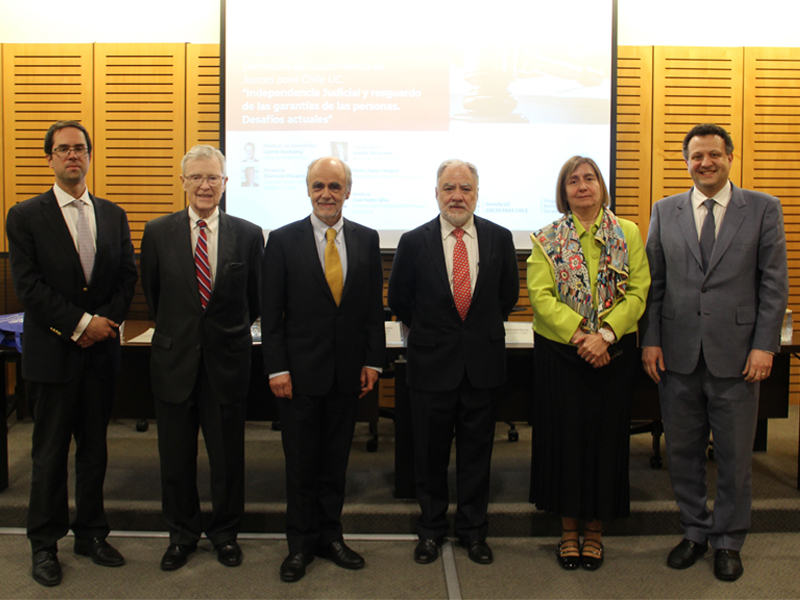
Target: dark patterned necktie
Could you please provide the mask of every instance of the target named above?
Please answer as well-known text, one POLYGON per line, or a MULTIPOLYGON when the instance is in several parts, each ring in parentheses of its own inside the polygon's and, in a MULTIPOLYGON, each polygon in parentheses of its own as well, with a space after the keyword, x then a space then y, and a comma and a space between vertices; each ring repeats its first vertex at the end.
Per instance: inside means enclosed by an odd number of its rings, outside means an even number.
POLYGON ((715 200, 709 198, 702 203, 707 208, 707 214, 703 223, 700 236, 700 248, 704 273, 707 270, 713 250, 715 242, 715 230, 716 226, 713 211, 715 200))

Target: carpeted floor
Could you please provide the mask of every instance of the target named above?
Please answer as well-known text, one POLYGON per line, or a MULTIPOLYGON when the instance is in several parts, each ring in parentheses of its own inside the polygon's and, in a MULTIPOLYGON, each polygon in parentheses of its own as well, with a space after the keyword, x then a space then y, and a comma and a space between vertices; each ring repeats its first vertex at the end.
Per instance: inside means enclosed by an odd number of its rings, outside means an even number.
MULTIPOLYGON (((393 499, 393 423, 382 419, 378 452, 366 451, 367 425, 358 425, 350 463, 344 527, 352 546, 363 553, 368 563, 364 572, 348 572, 318 558, 303 581, 285 585, 278 580, 278 568, 287 550, 281 538, 285 497, 280 436, 268 423, 247 423, 247 517, 241 538, 246 560, 239 569, 227 569, 218 563, 206 541, 185 568, 173 573, 161 573, 157 564, 167 544, 163 533, 155 427, 140 434, 132 421, 114 421, 109 430, 110 459, 106 487, 106 502, 116 546, 124 553, 129 564, 119 569, 104 569, 72 553, 70 538, 62 541, 60 556, 64 569, 64 583, 55 589, 45 589, 30 579, 30 553, 24 532, 29 486, 31 423, 9 421, 10 488, 0 494, 0 584, 0 598, 754 598, 800 598, 800 579, 795 576, 800 560, 800 493, 796 487, 798 451, 798 406, 792 406, 788 419, 770 421, 768 452, 754 456, 753 529, 744 550, 745 576, 733 585, 714 580, 712 554, 690 570, 677 572, 665 567, 666 553, 681 539, 677 513, 669 485, 667 469, 650 469, 651 439, 648 435, 633 436, 631 450, 632 517, 605 526, 606 563, 598 573, 561 571, 554 558, 558 521, 528 505, 530 428, 521 426, 519 443, 508 442, 507 426, 498 424, 493 462, 489 541, 495 552, 496 562, 489 567, 471 564, 462 548, 447 546, 442 560, 431 566, 419 566, 412 561, 414 523, 418 510, 416 502, 393 499)), ((208 473, 205 458, 200 456, 200 496, 208 502, 208 473)))

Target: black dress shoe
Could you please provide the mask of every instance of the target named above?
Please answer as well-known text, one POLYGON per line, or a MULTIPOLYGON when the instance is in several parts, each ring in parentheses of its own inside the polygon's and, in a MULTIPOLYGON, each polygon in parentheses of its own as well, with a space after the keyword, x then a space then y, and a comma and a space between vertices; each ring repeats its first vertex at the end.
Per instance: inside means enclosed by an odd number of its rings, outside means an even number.
POLYGON ((241 549, 236 540, 220 543, 216 547, 218 561, 225 566, 232 567, 238 566, 242 563, 243 555, 241 549))
POLYGON ((715 551, 714 572, 716 578, 725 581, 734 581, 740 578, 743 573, 743 567, 739 551, 719 549, 715 551))
POLYGON ((493 554, 487 543, 483 540, 462 540, 459 541, 461 546, 467 548, 469 558, 474 562, 481 564, 491 564, 493 561, 493 554))
POLYGON ((701 544, 685 539, 683 539, 669 554, 667 563, 671 568, 678 569, 685 569, 694 565, 697 559, 705 555, 708 549, 708 543, 701 544))
POLYGON ((116 567, 124 565, 125 561, 122 555, 104 539, 96 538, 86 539, 81 538, 75 539, 74 546, 74 552, 79 555, 90 556, 95 564, 110 567, 116 567))
POLYGON ((421 538, 416 547, 414 553, 414 560, 420 564, 429 564, 437 560, 439 553, 438 547, 440 542, 432 538, 421 538))
POLYGON ((187 563, 188 555, 192 553, 196 550, 196 544, 192 545, 176 544, 170 544, 163 557, 160 564, 161 569, 165 571, 172 571, 178 569, 187 563))
POLYGON ((320 557, 332 560, 337 566, 348 569, 360 569, 365 566, 365 562, 362 556, 350 548, 341 540, 336 540, 327 545, 317 549, 316 555, 320 557))
POLYGON ((35 552, 32 557, 32 576, 35 581, 41 585, 50 587, 60 584, 62 579, 62 574, 56 551, 47 549, 35 552))
POLYGON ((294 582, 298 581, 304 577, 306 570, 306 566, 311 563, 314 559, 313 555, 300 552, 295 553, 290 553, 283 562, 280 568, 280 579, 285 582, 294 582))

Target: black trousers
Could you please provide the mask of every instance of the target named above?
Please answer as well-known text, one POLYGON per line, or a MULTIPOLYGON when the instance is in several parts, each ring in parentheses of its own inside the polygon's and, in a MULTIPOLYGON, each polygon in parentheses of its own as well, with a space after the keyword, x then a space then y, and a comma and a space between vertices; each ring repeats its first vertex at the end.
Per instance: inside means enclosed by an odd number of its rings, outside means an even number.
POLYGON ((461 540, 485 540, 488 528, 487 515, 491 461, 495 426, 495 399, 498 388, 476 389, 469 383, 466 373, 458 388, 444 392, 429 392, 412 389, 410 395, 414 435, 416 489, 421 511, 416 533, 422 538, 438 538, 448 534, 449 526, 446 514, 449 502, 448 471, 452 443, 455 435, 456 459, 457 510, 455 521, 455 534, 461 540))
POLYGON ((170 544, 195 545, 204 531, 214 545, 236 540, 244 510, 244 435, 246 408, 245 400, 222 405, 212 393, 205 369, 201 364, 194 390, 185 402, 171 403, 159 398, 155 400, 162 485, 162 509, 170 534, 170 544), (209 461, 211 485, 212 514, 206 520, 201 513, 197 484, 198 433, 201 427, 209 461))
POLYGON ((346 473, 354 431, 358 397, 357 393, 341 393, 336 383, 327 394, 320 396, 295 396, 291 399, 277 398, 281 420, 282 440, 285 458, 287 496, 286 533, 290 553, 302 552, 311 553, 317 548, 342 539, 341 515, 344 501, 346 473))
POLYGON ((110 531, 104 510, 103 488, 107 464, 107 431, 113 399, 114 377, 98 378, 92 369, 82 368, 73 380, 66 383, 46 383, 26 381, 28 407, 33 419, 31 490, 27 530, 33 553, 45 549, 57 549, 57 541, 66 535, 71 528, 77 538, 105 538, 110 531), (68 458, 71 439, 75 438, 75 520, 69 524, 68 483, 68 458))

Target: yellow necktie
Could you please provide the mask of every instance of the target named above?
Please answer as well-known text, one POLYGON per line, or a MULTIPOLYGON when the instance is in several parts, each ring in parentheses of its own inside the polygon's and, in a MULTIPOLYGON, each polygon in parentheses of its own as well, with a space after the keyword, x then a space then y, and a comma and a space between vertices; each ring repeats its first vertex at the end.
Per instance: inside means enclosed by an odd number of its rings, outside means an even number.
POLYGON ((330 227, 326 232, 327 242, 325 253, 325 276, 338 307, 341 299, 343 288, 343 277, 341 263, 339 254, 335 244, 336 230, 330 227))

